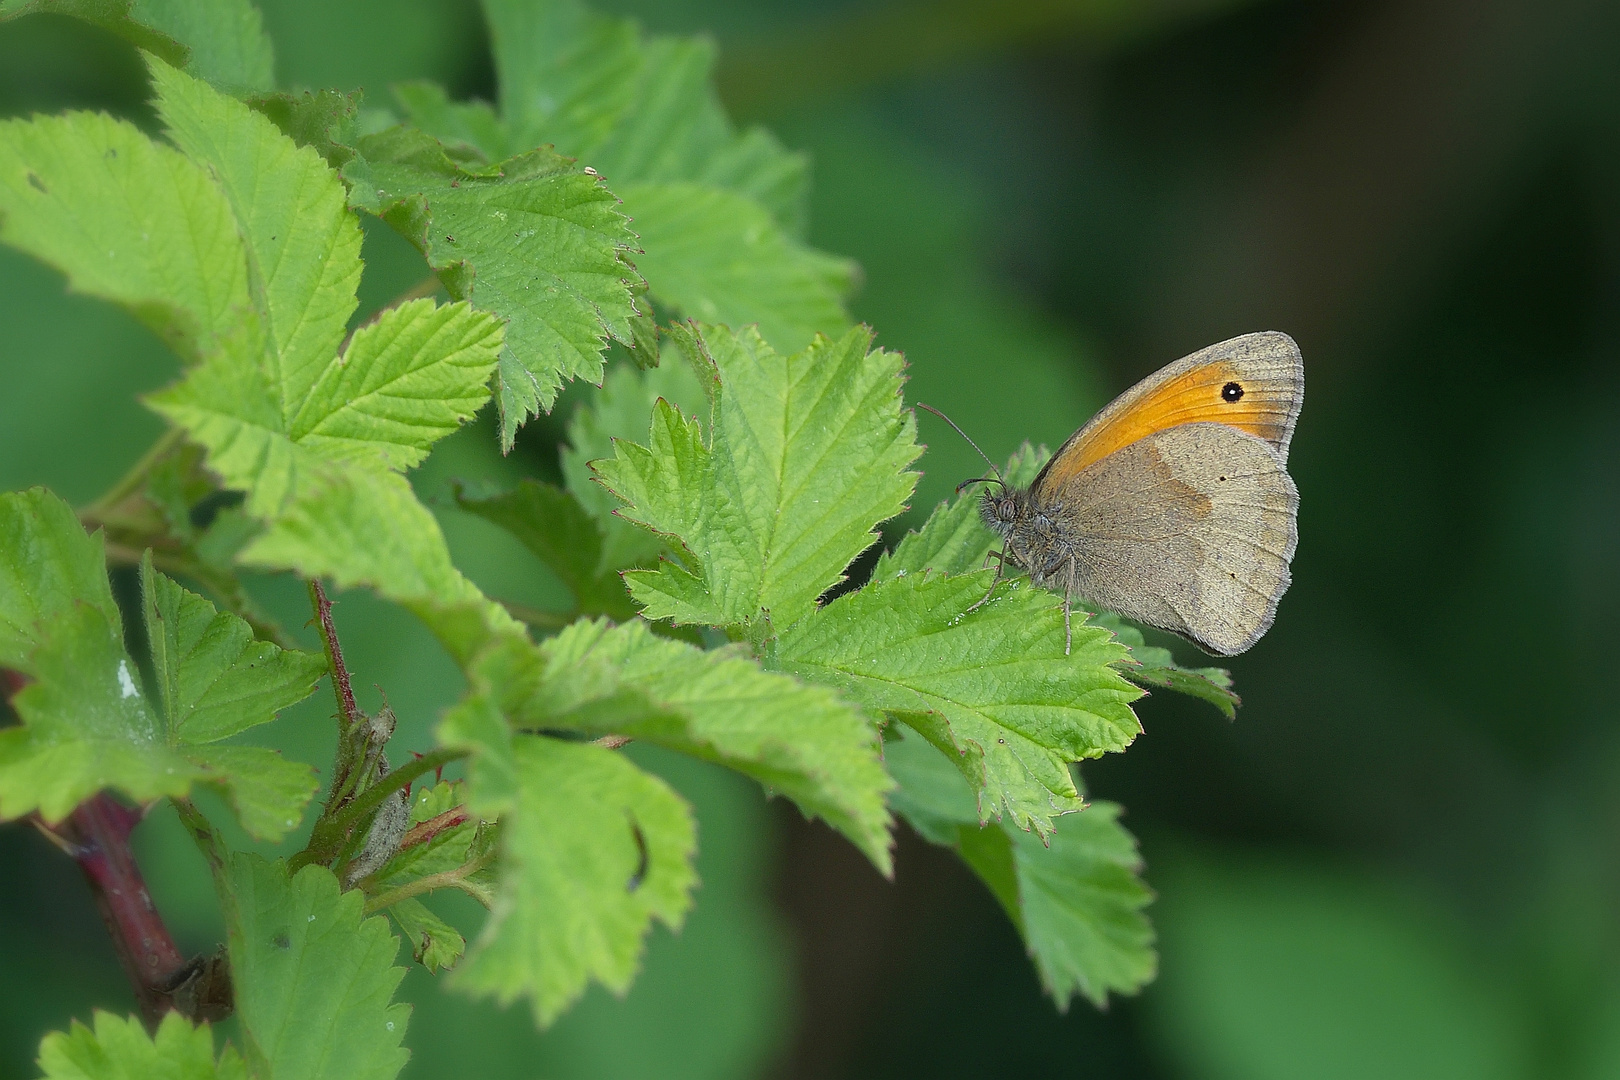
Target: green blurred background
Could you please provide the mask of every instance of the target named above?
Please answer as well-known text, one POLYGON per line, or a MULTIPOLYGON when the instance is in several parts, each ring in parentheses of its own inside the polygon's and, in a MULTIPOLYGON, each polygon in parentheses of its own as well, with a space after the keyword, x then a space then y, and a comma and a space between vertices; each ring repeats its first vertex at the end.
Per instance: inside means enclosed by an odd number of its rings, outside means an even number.
MULTIPOLYGON (((847 844, 731 776, 681 760, 646 757, 699 807, 703 888, 684 932, 654 934, 642 979, 624 1002, 597 991, 544 1037, 521 1008, 503 1012, 447 994, 420 971, 410 975, 412 1077, 1156 1077, 1201 1080, 1620 1077, 1620 416, 1620 7, 1606 0, 932 0, 609 0, 659 32, 709 31, 722 43, 721 91, 739 119, 764 122, 815 159, 811 240, 865 268, 853 311, 910 358, 913 396, 945 408, 998 459, 1026 438, 1056 444, 1112 392, 1190 350, 1247 330, 1286 329, 1302 344, 1311 388, 1291 459, 1303 500, 1295 582, 1267 639, 1231 664, 1246 704, 1233 724, 1195 703, 1157 695, 1139 707, 1147 732, 1127 754, 1087 767, 1093 794, 1122 801, 1143 843, 1162 941, 1161 979, 1139 998, 1059 1014, 1046 999, 996 903, 950 855, 902 834, 896 883, 884 883, 847 844)), ((176 363, 127 316, 63 292, 59 276, 0 249, 0 489, 42 483, 79 502, 107 487, 160 430, 133 397, 173 378, 176 363)), ((39 1035, 97 1007, 133 1006, 76 869, 26 828, 0 828, 0 1076, 28 1076, 39 1035)), ((461 0, 263 0, 283 85, 364 87, 380 102, 395 79, 435 77, 463 96, 493 93, 486 40, 475 4, 461 0)), ((0 115, 88 106, 150 121, 138 60, 117 40, 57 18, 0 25, 0 115)), ((487 421, 446 441, 416 478, 472 576, 496 594, 546 605, 558 587, 515 543, 446 506, 449 480, 556 476, 556 446, 577 393, 500 460, 487 421)), ((337 610, 358 684, 384 686, 414 747, 460 690, 456 671, 405 614, 353 594, 337 610)), ((188 950, 219 940, 204 873, 171 819, 159 813, 138 834, 154 893, 188 950)), ((976 469, 970 450, 926 416, 922 511, 976 469)), ((362 306, 376 306, 421 275, 404 243, 370 232, 362 306)), ((325 695, 283 715, 283 745, 316 761, 331 754, 325 695)), ((295 624, 302 620, 297 589, 266 579, 260 592, 295 624)))

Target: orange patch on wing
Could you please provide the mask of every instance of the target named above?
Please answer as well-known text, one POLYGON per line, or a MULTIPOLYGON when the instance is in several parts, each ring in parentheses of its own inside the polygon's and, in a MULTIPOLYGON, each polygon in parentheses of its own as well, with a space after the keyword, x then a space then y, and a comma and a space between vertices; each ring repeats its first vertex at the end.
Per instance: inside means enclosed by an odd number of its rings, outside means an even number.
POLYGON ((1147 436, 1172 427, 1199 422, 1220 422, 1275 444, 1286 433, 1290 410, 1286 390, 1266 383, 1264 379, 1242 378, 1231 364, 1215 363, 1194 369, 1155 388, 1059 452, 1040 481, 1043 489, 1053 489, 1066 483, 1090 465, 1147 436), (1237 401, 1226 401, 1222 391, 1229 382, 1237 382, 1244 392, 1237 401))

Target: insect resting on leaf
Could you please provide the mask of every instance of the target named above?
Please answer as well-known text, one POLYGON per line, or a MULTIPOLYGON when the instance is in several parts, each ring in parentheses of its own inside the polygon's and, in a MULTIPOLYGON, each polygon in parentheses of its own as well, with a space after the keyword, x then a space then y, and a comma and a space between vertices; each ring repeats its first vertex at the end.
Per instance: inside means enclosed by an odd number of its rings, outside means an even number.
MULTIPOLYGON (((1234 655, 1248 650, 1269 628, 1291 579, 1289 565, 1297 546, 1298 491, 1286 470, 1289 445, 1303 402, 1303 364, 1296 343, 1284 333, 1261 331, 1215 344, 1164 367, 1118 396, 1065 442, 1026 489, 1008 485, 992 461, 993 475, 963 482, 987 484, 980 507, 984 523, 1004 540, 991 590, 968 611, 987 603, 1008 562, 1026 571, 1035 584, 1060 590, 1064 597, 1065 655, 1071 650, 1070 605, 1076 597, 1134 621, 1181 635, 1213 655, 1234 655)), ((919 404, 963 434, 967 435, 939 410, 919 404)))

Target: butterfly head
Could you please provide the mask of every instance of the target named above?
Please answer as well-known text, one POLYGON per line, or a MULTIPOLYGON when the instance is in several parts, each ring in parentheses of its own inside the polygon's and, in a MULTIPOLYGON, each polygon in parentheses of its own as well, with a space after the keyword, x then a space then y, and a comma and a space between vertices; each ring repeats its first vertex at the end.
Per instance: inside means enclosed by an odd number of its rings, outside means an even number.
POLYGON ((1027 516, 1030 496, 1028 490, 1002 485, 998 487, 987 486, 981 498, 980 514, 987 527, 1002 537, 1008 537, 1019 521, 1027 516))

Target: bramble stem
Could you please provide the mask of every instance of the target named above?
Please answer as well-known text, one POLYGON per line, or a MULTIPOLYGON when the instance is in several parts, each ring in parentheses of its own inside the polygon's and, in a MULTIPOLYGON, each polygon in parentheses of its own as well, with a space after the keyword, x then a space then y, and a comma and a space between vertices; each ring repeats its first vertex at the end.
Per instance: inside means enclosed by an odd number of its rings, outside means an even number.
POLYGON ((67 845, 84 876, 110 934, 120 962, 134 990, 147 1028, 153 1032, 164 1014, 174 1006, 169 992, 186 963, 151 899, 128 842, 131 832, 142 816, 102 792, 80 804, 56 833, 67 845))
POLYGON ((308 585, 319 631, 327 657, 340 714, 340 736, 347 736, 363 718, 356 704, 349 675, 344 660, 340 643, 331 614, 332 605, 319 580, 311 578, 308 585))

